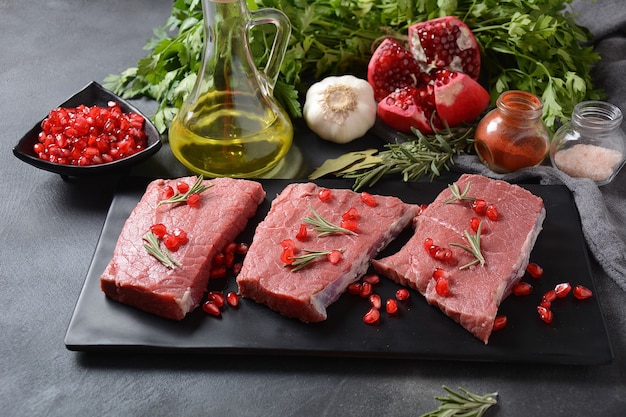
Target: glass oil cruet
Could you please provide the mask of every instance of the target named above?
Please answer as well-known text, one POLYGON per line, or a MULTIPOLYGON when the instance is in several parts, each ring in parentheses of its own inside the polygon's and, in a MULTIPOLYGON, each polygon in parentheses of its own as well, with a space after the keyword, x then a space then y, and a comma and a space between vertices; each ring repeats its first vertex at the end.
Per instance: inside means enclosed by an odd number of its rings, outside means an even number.
POLYGON ((249 11, 244 0, 202 0, 204 23, 204 48, 201 66, 194 87, 169 127, 169 142, 173 153, 190 171, 210 177, 253 177, 260 176, 277 167, 289 151, 293 140, 293 127, 289 117, 273 96, 273 91, 288 44, 291 31, 289 19, 279 10, 268 8, 249 11), (270 24, 275 26, 275 38, 264 69, 257 69, 250 51, 249 44, 250 30, 256 25, 270 24))

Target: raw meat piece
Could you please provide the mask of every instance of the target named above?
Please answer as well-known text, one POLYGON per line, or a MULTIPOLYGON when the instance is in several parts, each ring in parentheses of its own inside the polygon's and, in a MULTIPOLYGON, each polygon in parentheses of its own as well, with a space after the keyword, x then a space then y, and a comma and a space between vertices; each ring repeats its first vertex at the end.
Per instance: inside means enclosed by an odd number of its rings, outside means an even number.
POLYGON ((372 262, 375 270, 401 284, 414 288, 424 295, 429 304, 438 306, 441 310, 486 344, 490 336, 497 311, 502 300, 511 293, 514 285, 519 282, 529 261, 530 254, 545 218, 545 209, 542 200, 528 191, 518 186, 477 175, 465 174, 456 182, 462 192, 470 182, 469 196, 482 199, 496 206, 500 215, 499 220, 493 221, 484 216, 479 216, 472 210, 468 201, 460 201, 449 204, 443 203, 453 196, 449 189, 444 190, 416 219, 416 229, 414 235, 398 253, 372 262), (484 266, 477 265, 463 270, 458 268, 476 259, 470 252, 448 244, 459 243, 469 246, 464 236, 465 230, 474 235, 470 228, 471 217, 479 217, 487 230, 481 235, 481 251, 486 261, 484 266), (433 239, 435 245, 450 248, 456 261, 452 264, 436 260, 428 254, 424 247, 424 241, 428 238, 433 239), (447 297, 438 295, 435 288, 436 282, 433 278, 434 268, 442 268, 449 273, 450 293, 447 297))
POLYGON ((321 201, 318 195, 322 188, 312 183, 301 183, 288 185, 274 201, 266 218, 259 224, 237 279, 240 295, 254 300, 286 316, 299 319, 304 322, 316 322, 326 320, 326 307, 338 299, 350 283, 356 281, 367 271, 371 259, 377 254, 407 226, 416 215, 418 207, 406 204, 396 197, 375 196, 378 205, 372 208, 362 202, 358 193, 344 189, 332 189, 332 199, 328 202, 321 201), (360 216, 358 223, 358 235, 336 234, 320 238, 308 224, 308 239, 302 243, 295 238, 304 217, 312 216, 311 207, 332 224, 341 224, 342 214, 355 206, 360 216), (281 261, 281 242, 286 239, 292 239, 299 249, 318 250, 322 251, 345 248, 342 260, 335 266, 325 259, 319 259, 298 271, 293 271, 281 261))
POLYGON ((175 180, 155 180, 148 185, 144 195, 125 223, 115 248, 113 257, 100 278, 102 290, 110 297, 120 302, 168 319, 180 320, 199 305, 207 286, 212 259, 226 244, 235 240, 245 227, 249 218, 255 215, 258 205, 264 200, 265 192, 260 183, 252 181, 224 178, 203 181, 214 186, 202 193, 199 207, 191 207, 185 204, 167 204, 157 207, 163 189, 169 185, 176 189, 177 181, 183 181, 192 186, 197 177, 187 177, 175 180), (172 254, 182 265, 170 270, 146 252, 142 238, 149 230, 151 226, 162 222, 170 231, 177 227, 187 232, 189 242, 172 254))

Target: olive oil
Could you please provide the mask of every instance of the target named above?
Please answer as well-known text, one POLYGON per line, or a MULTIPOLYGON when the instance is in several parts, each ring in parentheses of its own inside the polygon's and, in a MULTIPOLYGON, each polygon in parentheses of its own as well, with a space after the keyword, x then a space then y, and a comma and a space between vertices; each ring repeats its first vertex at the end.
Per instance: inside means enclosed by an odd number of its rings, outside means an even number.
POLYGON ((200 100, 194 111, 177 115, 170 126, 169 135, 170 146, 177 159, 194 172, 210 177, 256 177, 272 169, 285 157, 291 146, 293 139, 293 128, 289 118, 273 111, 265 110, 260 111, 259 98, 240 94, 226 98, 224 93, 219 93, 219 98, 214 94, 208 94, 200 100))

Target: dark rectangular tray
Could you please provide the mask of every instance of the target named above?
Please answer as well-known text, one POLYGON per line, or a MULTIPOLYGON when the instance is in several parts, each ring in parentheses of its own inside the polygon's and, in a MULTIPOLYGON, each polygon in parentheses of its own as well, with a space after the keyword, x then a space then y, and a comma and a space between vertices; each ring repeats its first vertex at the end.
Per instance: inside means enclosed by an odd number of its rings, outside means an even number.
MULTIPOLYGON (((239 308, 227 308, 220 318, 211 317, 198 308, 180 323, 159 318, 108 299, 100 290, 99 277, 110 259, 122 226, 145 190, 146 180, 123 183, 113 200, 65 338, 67 349, 79 351, 146 351, 165 350, 174 353, 193 352, 217 354, 279 354, 324 356, 415 358, 425 359, 593 365, 611 362, 613 355, 597 296, 581 301, 570 296, 554 303, 554 322, 548 326, 539 319, 536 310, 542 295, 562 280, 595 288, 579 217, 570 192, 563 186, 521 185, 544 199, 547 214, 544 226, 531 255, 531 261, 540 264, 545 272, 542 279, 524 278, 534 286, 533 294, 523 297, 509 296, 502 304, 498 313, 508 315, 508 324, 504 329, 493 333, 488 346, 482 343, 437 309, 427 304, 420 294, 412 290, 410 301, 401 305, 397 317, 390 317, 383 310, 380 323, 372 326, 364 323, 362 317, 368 309, 367 300, 346 293, 328 309, 328 319, 323 323, 307 324, 284 317, 253 301, 242 299, 239 308)), ((398 181, 386 181, 367 191, 372 193, 395 195, 410 203, 430 203, 448 183, 405 183, 398 181)), ((284 180, 261 180, 268 196, 238 241, 250 242, 256 225, 268 211, 271 201, 290 181, 284 180)), ((374 289, 384 300, 394 295, 399 286, 386 278, 374 289)), ((381 255, 396 252, 412 233, 408 228, 381 255)), ((211 283, 213 289, 236 290, 234 277, 211 283)), ((317 183, 336 188, 349 188, 353 183, 341 180, 325 180, 317 183)))

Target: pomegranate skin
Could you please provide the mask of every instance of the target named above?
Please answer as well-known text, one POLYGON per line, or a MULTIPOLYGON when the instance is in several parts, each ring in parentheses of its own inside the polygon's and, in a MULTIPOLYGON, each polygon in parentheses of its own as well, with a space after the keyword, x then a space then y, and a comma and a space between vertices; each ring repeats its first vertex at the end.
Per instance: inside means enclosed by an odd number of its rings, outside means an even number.
POLYGON ((490 102, 490 93, 476 81, 466 74, 443 70, 446 74, 447 82, 440 82, 439 77, 435 83, 435 102, 438 116, 450 126, 457 126, 463 123, 470 122, 478 118, 487 108, 490 102))

